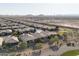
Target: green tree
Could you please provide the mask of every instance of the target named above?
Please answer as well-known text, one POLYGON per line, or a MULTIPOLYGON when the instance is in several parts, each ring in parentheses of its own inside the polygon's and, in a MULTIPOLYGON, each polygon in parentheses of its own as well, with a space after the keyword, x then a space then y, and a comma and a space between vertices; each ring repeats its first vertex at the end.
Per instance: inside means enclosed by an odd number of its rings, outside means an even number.
POLYGON ((58 36, 53 36, 55 37, 51 37, 49 41, 51 43, 58 42, 59 40, 58 36))

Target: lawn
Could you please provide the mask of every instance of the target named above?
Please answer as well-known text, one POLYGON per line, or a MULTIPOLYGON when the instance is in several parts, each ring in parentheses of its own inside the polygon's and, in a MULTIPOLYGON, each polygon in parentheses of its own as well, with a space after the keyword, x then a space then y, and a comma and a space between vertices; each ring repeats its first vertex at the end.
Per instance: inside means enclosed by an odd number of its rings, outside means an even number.
POLYGON ((79 50, 70 50, 72 51, 68 51, 62 54, 61 56, 75 56, 79 55, 79 50))

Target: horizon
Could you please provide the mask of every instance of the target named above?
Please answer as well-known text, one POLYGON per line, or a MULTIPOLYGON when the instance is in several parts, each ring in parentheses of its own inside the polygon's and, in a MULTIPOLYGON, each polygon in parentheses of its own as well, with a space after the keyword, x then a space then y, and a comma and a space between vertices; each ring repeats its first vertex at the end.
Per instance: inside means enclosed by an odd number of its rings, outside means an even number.
POLYGON ((55 4, 41 3, 36 4, 38 3, 0 3, 0 15, 30 15, 28 14, 33 15, 41 15, 39 14, 46 15, 73 15, 71 16, 76 15, 74 16, 79 15, 79 4, 55 4))

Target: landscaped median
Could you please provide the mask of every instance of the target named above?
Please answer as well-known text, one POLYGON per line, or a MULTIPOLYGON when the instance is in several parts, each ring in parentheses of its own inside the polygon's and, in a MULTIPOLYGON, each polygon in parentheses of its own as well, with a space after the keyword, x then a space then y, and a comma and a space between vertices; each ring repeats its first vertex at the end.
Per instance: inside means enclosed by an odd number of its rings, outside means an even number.
POLYGON ((71 50, 69 51, 65 52, 60 56, 78 56, 79 54, 79 50, 71 50))

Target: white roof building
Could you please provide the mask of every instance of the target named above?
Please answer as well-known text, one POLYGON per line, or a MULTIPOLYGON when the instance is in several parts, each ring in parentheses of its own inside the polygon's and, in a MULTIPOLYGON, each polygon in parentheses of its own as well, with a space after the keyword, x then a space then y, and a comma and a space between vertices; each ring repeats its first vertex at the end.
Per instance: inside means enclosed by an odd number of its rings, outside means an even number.
POLYGON ((19 42, 18 38, 14 36, 8 36, 4 37, 4 42, 7 43, 15 43, 19 42))
POLYGON ((43 30, 36 29, 36 33, 41 33, 42 31, 43 30))
POLYGON ((2 46, 3 41, 4 41, 2 37, 0 37, 0 46, 2 46))

